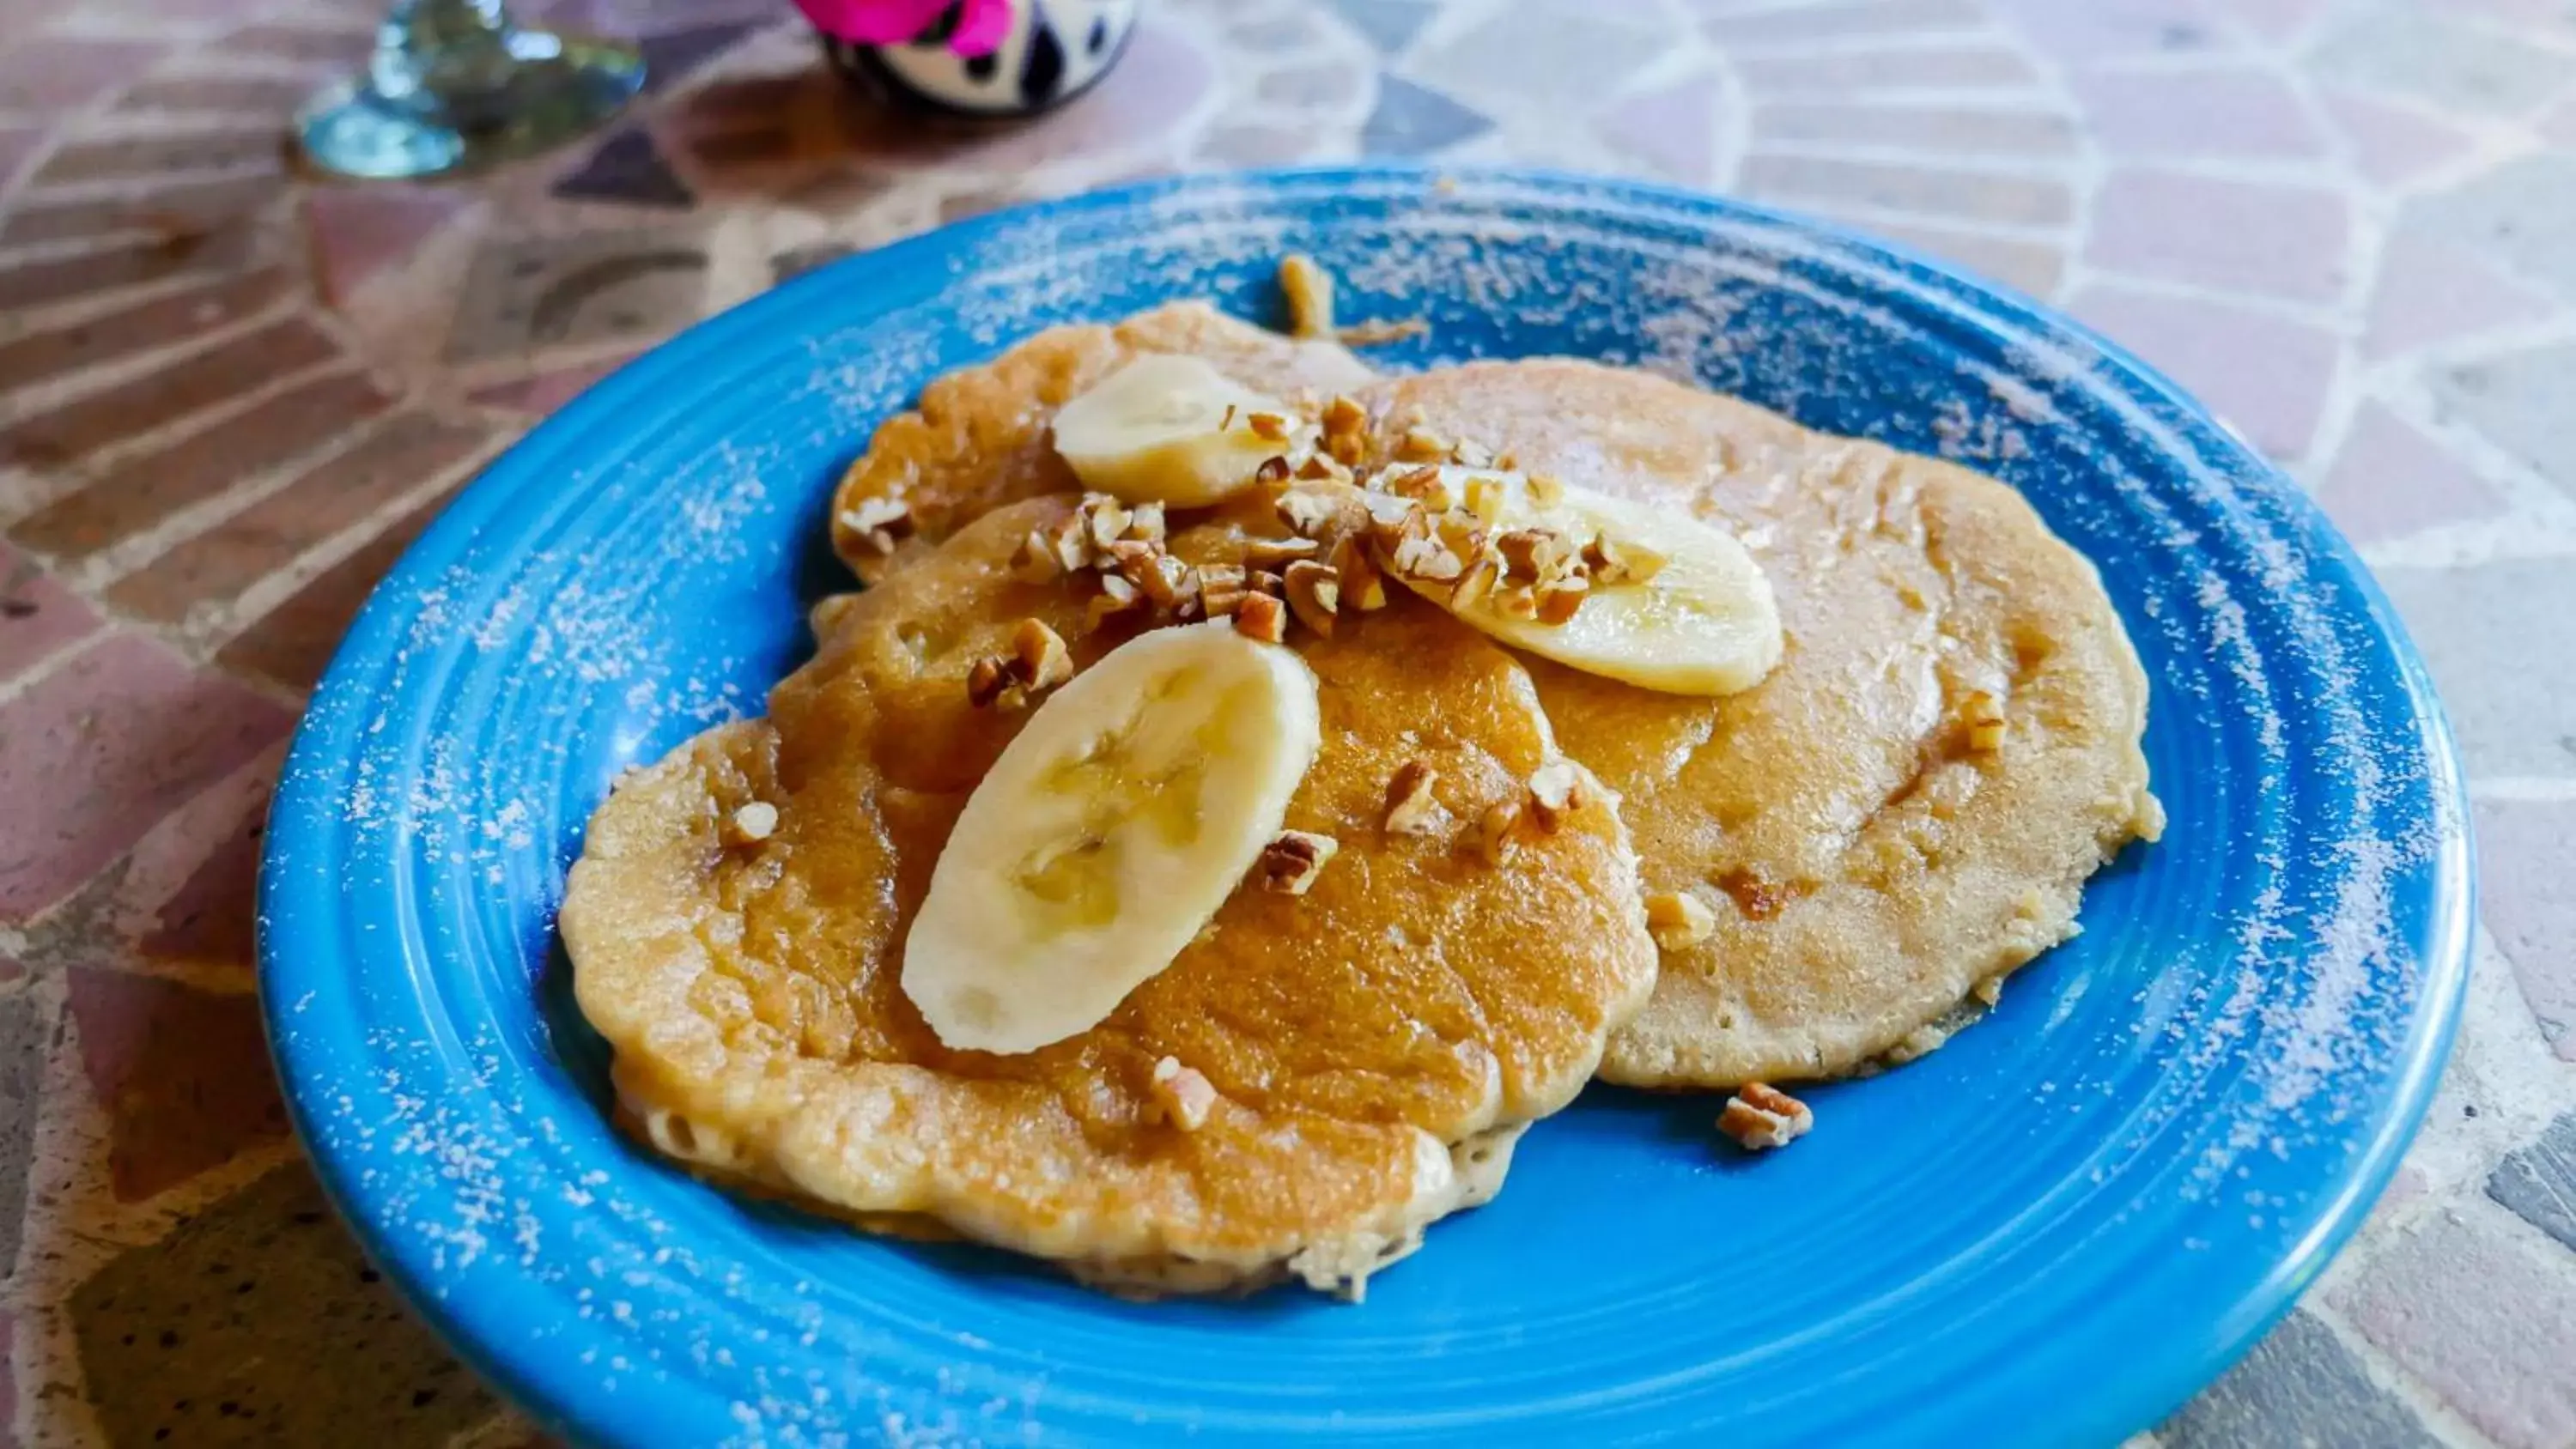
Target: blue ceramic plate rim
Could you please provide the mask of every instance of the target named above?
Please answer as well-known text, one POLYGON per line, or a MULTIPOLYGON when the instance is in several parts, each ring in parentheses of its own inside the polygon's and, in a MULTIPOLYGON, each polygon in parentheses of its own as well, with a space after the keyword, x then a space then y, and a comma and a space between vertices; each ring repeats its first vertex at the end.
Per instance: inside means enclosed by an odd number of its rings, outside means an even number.
MULTIPOLYGON (((2221 1319, 2235 1327, 2215 1336, 2178 1334, 2171 1349, 2141 1348, 2122 1378, 2083 1386, 2094 1398, 2086 1423, 2144 1428, 2226 1368, 2296 1303, 2295 1298, 2360 1226, 2422 1122, 2457 1028, 2465 988, 2474 876, 2455 745, 2422 663, 2376 581, 2317 509, 2177 386, 2117 344, 2022 297, 1907 248, 1802 216, 1673 188, 1532 169, 1361 165, 1166 179, 999 211, 830 265, 694 326, 594 386, 489 466, 404 555, 360 612, 313 697, 317 703, 373 679, 395 654, 415 600, 557 451, 622 411, 649 406, 653 389, 701 357, 719 357, 734 340, 793 324, 806 295, 937 274, 989 236, 1042 219, 1114 213, 1196 188, 1469 180, 1656 204, 1779 229, 1830 251, 1873 261, 2031 332, 2075 341, 2099 353, 2127 396, 2210 456, 2232 452, 2270 479, 2271 499, 2323 563, 2335 569, 2387 649, 2415 724, 2440 830, 2422 935, 2420 1006, 2408 1026, 2385 1111, 2364 1126, 2346 1170, 2291 1252, 2252 1279, 2221 1319)), ((328 869, 344 845, 339 809, 357 753, 354 721, 315 710, 300 729, 277 791, 260 885, 259 954, 263 1007, 294 1122, 328 1194, 394 1284, 480 1373, 555 1426, 601 1442, 634 1442, 652 1423, 629 1403, 605 1414, 592 1394, 601 1373, 566 1344, 511 1352, 500 1345, 509 1320, 494 1301, 450 1298, 440 1285, 444 1267, 430 1244, 378 1230, 366 1143, 323 1130, 322 1104, 349 1087, 287 1018, 340 985, 331 979, 332 952, 298 950, 322 929, 345 933, 344 907, 328 869)), ((2066 1387, 2034 1385, 2026 1400, 2035 1407, 2066 1387)))

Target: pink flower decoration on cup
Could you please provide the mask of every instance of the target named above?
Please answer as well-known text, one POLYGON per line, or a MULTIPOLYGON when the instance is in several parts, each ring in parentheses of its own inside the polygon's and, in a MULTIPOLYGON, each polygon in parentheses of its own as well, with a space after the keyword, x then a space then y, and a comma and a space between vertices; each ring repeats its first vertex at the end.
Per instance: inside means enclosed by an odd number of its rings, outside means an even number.
POLYGON ((927 31, 953 3, 961 10, 956 27, 948 39, 950 49, 961 56, 980 56, 994 51, 1008 31, 1012 14, 1012 0, 794 0, 797 7, 813 26, 827 35, 855 44, 881 46, 905 43, 927 31))

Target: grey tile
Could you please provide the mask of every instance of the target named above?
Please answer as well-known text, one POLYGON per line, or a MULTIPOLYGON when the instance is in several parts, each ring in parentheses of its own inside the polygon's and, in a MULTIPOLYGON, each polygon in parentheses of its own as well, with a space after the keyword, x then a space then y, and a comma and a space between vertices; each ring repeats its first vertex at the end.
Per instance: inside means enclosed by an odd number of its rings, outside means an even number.
POLYGON ((2576 1252, 2576 1112, 2557 1118, 2538 1140, 2508 1155, 2489 1177, 2487 1195, 2572 1250, 2576 1252))
POLYGON ((0 1280, 12 1274, 22 1240, 34 1135, 39 1112, 42 1078, 56 1029, 39 1002, 23 991, 0 1000, 0 1280))
POLYGON ((1481 135, 1494 128, 1488 117, 1440 93, 1390 74, 1381 77, 1378 102, 1363 127, 1361 142, 1366 155, 1420 156, 1481 135))
POLYGON ((96 1415, 115 1449, 160 1445, 294 1449, 349 1445, 361 1425, 367 1449, 439 1449, 455 1433, 483 1422, 499 1408, 496 1400, 418 1324, 367 1262, 327 1206, 309 1169, 299 1162, 279 1169, 186 1223, 161 1242, 120 1256, 73 1292, 69 1307, 96 1415))
POLYGON ((2371 1382, 2356 1359, 2327 1328, 2304 1312, 2293 1312, 2229 1372, 2159 1428, 2167 1449, 2438 1449, 2438 1442, 2408 1408, 2371 1382))

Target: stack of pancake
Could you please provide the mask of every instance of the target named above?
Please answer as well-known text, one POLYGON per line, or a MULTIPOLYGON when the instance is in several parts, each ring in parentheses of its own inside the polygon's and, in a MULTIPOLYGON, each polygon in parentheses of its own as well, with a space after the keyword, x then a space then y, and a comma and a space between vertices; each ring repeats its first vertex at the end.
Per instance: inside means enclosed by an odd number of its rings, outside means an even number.
MULTIPOLYGON (((615 1086, 630 1123, 662 1151, 721 1181, 789 1195, 881 1231, 954 1233, 1042 1257, 1120 1291, 1220 1291, 1291 1277, 1354 1297, 1370 1273, 1419 1245, 1426 1225, 1499 1189, 1515 1137, 1591 1080, 1726 1093, 1751 1142, 1782 1141, 1805 1117, 1776 1084, 1849 1075, 1934 1048, 2016 967, 2071 934, 2085 878, 2160 820, 2140 748, 2147 683, 2093 570, 2005 486, 1951 464, 1811 432, 1762 409, 1631 371, 1560 359, 1476 365, 1381 379, 1333 341, 1287 339, 1183 303, 1106 327, 1055 328, 926 390, 917 409, 884 423, 835 500, 835 543, 867 585, 815 610, 818 656, 775 689, 768 718, 720 726, 624 781, 595 817, 561 915, 582 1009, 616 1049, 615 1086), (1170 620, 1029 567, 1031 545, 1098 521, 1050 429, 1066 404, 1144 355, 1198 358, 1248 391, 1287 400, 1307 431, 1330 406, 1365 417, 1360 474, 1432 436, 1529 473, 1697 518, 1742 542, 1777 600, 1779 663, 1727 695, 1663 693, 1511 649, 1414 591, 1282 638, 1314 680, 1311 760, 1285 797, 1282 842, 1312 842, 1290 888, 1256 870, 1092 1024, 1025 1050, 997 1050, 926 1014, 906 983, 906 941, 972 796, 1044 710, 1013 694, 1067 684, 1170 620), (1518 818, 1536 779, 1550 809, 1501 848, 1482 822, 1518 818)), ((1155 514, 1156 544, 1192 567, 1239 577, 1298 546, 1275 467, 1248 496, 1155 514)))

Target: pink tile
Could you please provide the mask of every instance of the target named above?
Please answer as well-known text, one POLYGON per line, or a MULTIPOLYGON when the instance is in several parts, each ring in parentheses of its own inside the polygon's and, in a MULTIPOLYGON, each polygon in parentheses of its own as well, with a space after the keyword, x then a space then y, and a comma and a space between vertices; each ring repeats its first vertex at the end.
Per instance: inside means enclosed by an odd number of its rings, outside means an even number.
POLYGON ((2441 1399, 2504 1449, 2562 1449, 2576 1441, 2576 1377, 2565 1370, 2576 1361, 2576 1262, 2553 1244, 2527 1250, 2481 1216, 2437 1215, 2384 1250, 2332 1296, 2362 1334, 2435 1391, 2441 1399))
POLYGON ((100 625, 99 617, 86 603, 43 571, 34 561, 5 543, 0 543, 0 684, 8 681, 62 648, 88 636, 100 625))
POLYGON ((2324 110, 2349 147, 2356 163, 2366 177, 2383 186, 2399 186, 2444 164, 2469 150, 2473 140, 2462 129, 2417 111, 2330 88, 2320 93, 2324 110))
POLYGON ((1594 125, 1603 138, 1670 179, 1702 185, 1712 180, 1720 91, 1718 78, 1706 73, 1695 73, 1678 82, 1616 101, 1597 116, 1594 125))
POLYGON ((246 761, 287 729, 292 717, 284 707, 220 675, 195 669, 163 645, 121 633, 87 647, 0 708, 0 814, 14 823, 0 835, 0 920, 20 922, 60 898, 123 852, 171 808, 246 761))
POLYGON ((113 891, 102 919, 98 951, 74 955, 72 964, 121 963, 136 946, 151 959, 224 972, 247 985, 250 979, 253 900, 249 891, 272 791, 288 745, 282 738, 237 770, 166 815, 137 842, 117 869, 113 891))
POLYGON ((43 143, 46 134, 42 128, 31 126, 0 126, 0 187, 6 187, 43 143))
POLYGON ((65 37, 39 40, 0 51, 0 92, 9 95, 14 107, 42 112, 59 112, 73 109, 140 76, 165 49, 157 43, 65 37))
POLYGON ((2314 156, 2323 150, 2322 138, 2286 82, 2276 74, 2244 66, 2220 69, 2131 71, 2075 70, 2067 77, 2098 141, 2114 157, 2221 157, 2237 159, 2314 156))
POLYGON ((304 217, 325 302, 344 309, 356 290, 382 270, 405 259, 444 224, 473 201, 471 194, 452 188, 390 186, 378 182, 368 186, 317 186, 304 198, 304 217))
POLYGON ((2316 497, 2343 531, 2357 542, 2369 543, 2399 537, 2430 527, 2498 514, 2505 505, 2468 466, 2374 401, 2363 405, 2328 471, 2315 488, 2316 497))
POLYGON ((286 1136, 287 1119, 267 1057, 255 995, 211 993, 162 979, 75 967, 67 973, 68 1007, 78 1032, 83 1070, 110 1123, 109 1169, 112 1189, 119 1202, 145 1200, 231 1159, 245 1149, 286 1136))
POLYGON ((2566 882, 2576 877, 2576 802, 2487 800, 2476 807, 2481 915, 2498 948, 2512 966, 2524 998, 2560 1060, 2576 1061, 2576 906, 2566 882))
POLYGON ((2382 254, 2363 345, 2365 353, 2375 358, 2431 345, 2537 315, 2551 306, 2547 297, 2512 280, 2465 246, 2413 231, 2400 231, 2391 237, 2382 254))
POLYGON ((268 797, 265 789, 233 820, 178 888, 156 911, 153 929, 142 941, 142 951, 155 959, 237 969, 247 978, 254 964, 255 883, 264 836, 268 797))
POLYGON ((2330 191, 2300 186, 2223 180, 2171 172, 2127 168, 2113 173, 2098 193, 2087 256, 2096 265, 2113 271, 2271 298, 2326 302, 2341 294, 2346 240, 2346 202, 2330 191))
POLYGON ((2322 328, 2222 303, 2096 285, 2078 294, 2069 306, 2077 316, 2132 349, 2196 394, 2269 455, 2294 461, 2307 450, 2336 364, 2337 341, 2322 328))

